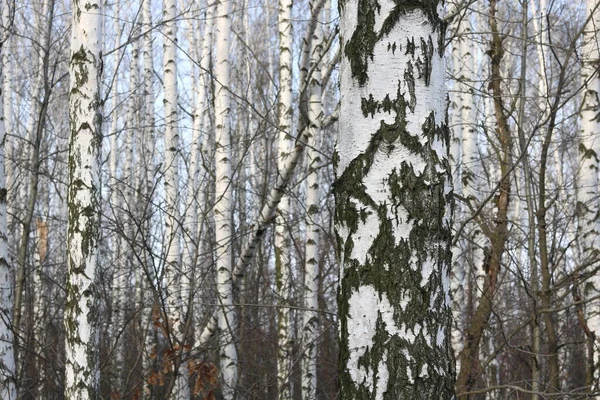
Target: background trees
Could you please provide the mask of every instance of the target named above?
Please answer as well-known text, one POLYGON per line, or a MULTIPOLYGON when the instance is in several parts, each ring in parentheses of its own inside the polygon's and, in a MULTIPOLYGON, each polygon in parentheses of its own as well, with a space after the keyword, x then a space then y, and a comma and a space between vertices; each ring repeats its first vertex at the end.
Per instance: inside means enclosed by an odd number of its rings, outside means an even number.
MULTIPOLYGON (((233 397, 248 399, 303 398, 329 399, 337 396, 337 267, 333 229, 333 143, 337 125, 339 59, 345 57, 338 40, 338 5, 325 0, 295 1, 280 27, 291 30, 289 45, 279 34, 279 3, 271 0, 235 0, 225 12, 228 2, 170 2, 127 0, 104 6, 100 92, 102 131, 99 203, 101 208, 97 277, 100 389, 102 398, 233 397), (290 90, 284 90, 284 65, 292 75, 290 90), (281 240, 277 242, 272 228, 277 219, 281 240), (287 212, 278 207, 284 194, 287 212)), ((463 398, 526 398, 594 396, 597 386, 597 257, 595 247, 598 196, 595 142, 597 105, 597 2, 478 0, 446 3, 446 84, 450 94, 449 122, 456 203, 451 278, 456 326, 452 335, 459 379, 458 391, 463 398)), ((2 338, 14 346, 15 371, 5 360, 1 382, 24 398, 64 398, 65 327, 67 269, 69 108, 73 5, 66 1, 2 2, 1 52, 7 221, 7 264, 11 286, 2 286, 2 338)), ((410 86, 402 90, 408 117, 419 104, 420 82, 434 74, 428 63, 440 43, 411 37, 405 43, 379 42, 396 57, 409 57, 416 90, 413 103, 410 86)), ((382 72, 387 82, 363 102, 371 124, 391 123, 388 100, 377 96, 394 86, 393 72, 382 72)), ((376 9, 362 17, 378 21, 377 31, 391 29, 376 9)), ((375 157, 389 157, 400 148, 381 147, 375 157)), ((418 157, 410 152, 411 167, 416 169, 418 157)), ((434 97, 443 109, 443 94, 434 97)))

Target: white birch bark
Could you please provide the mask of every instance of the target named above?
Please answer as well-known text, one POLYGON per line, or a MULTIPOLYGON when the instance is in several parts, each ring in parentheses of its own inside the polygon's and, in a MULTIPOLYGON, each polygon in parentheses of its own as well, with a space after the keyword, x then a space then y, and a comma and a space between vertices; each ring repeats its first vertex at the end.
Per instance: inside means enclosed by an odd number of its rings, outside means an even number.
MULTIPOLYGON (((114 359, 115 374, 117 378, 113 385, 117 392, 121 390, 120 381, 123 359, 122 335, 120 335, 123 320, 122 313, 122 278, 123 274, 121 258, 122 240, 122 234, 116 234, 111 238, 110 249, 112 256, 112 314, 108 334, 111 339, 120 340, 115 346, 114 359)), ((116 79, 112 91, 113 97, 111 107, 113 111, 110 130, 109 180, 110 195, 109 199, 113 220, 118 223, 123 220, 122 199, 119 194, 120 180, 118 175, 119 159, 119 138, 121 131, 119 127, 119 120, 120 112, 118 111, 120 102, 119 89, 116 79)), ((113 7, 113 29, 115 33, 115 49, 120 48, 122 27, 121 19, 121 2, 116 2, 113 7)), ((118 75, 118 64, 122 55, 121 51, 116 51, 113 62, 115 66, 114 74, 118 75)))
POLYGON ((460 112, 462 148, 462 172, 461 177, 464 187, 462 188, 464 196, 470 201, 477 200, 479 196, 478 190, 479 186, 480 168, 480 159, 477 140, 476 121, 476 113, 474 92, 476 83, 474 57, 473 53, 474 49, 474 43, 469 19, 466 15, 460 26, 459 35, 463 35, 459 43, 460 63, 460 87, 461 107, 460 112))
MULTIPOLYGON (((289 301, 291 293, 291 248, 289 227, 290 200, 285 194, 279 206, 275 232, 275 254, 276 284, 278 295, 278 318, 277 322, 278 338, 277 366, 278 400, 291 400, 291 374, 293 343, 293 331, 291 327, 289 301)), ((279 74, 278 125, 278 148, 279 152, 278 171, 282 170, 291 150, 290 132, 292 128, 292 61, 293 29, 291 21, 292 17, 292 0, 279 0, 278 18, 279 46, 279 74)))
MULTIPOLYGON (((5 5, 2 11, 2 18, 3 30, 2 35, 4 42, 2 46, 1 58, 2 68, 2 80, 3 104, 0 105, 3 109, 4 127, 6 133, 10 135, 14 131, 13 120, 13 60, 13 40, 7 29, 12 28, 11 24, 12 14, 15 8, 10 6, 14 3, 10 0, 6 0, 5 5)), ((14 183, 14 178, 15 166, 9 162, 13 159, 12 155, 14 146, 13 144, 14 140, 10 140, 6 142, 5 151, 5 169, 6 187, 13 187, 14 183)), ((7 213, 14 215, 14 211, 11 205, 7 195, 7 213)))
POLYGON ((156 140, 155 125, 154 102, 155 102, 154 83, 153 41, 152 0, 144 0, 142 7, 142 28, 146 33, 143 38, 142 50, 143 66, 143 81, 142 85, 144 92, 143 109, 144 113, 143 122, 143 140, 140 147, 140 158, 146 172, 140 191, 150 201, 149 197, 151 196, 154 183, 154 149, 156 140))
POLYGON ((336 232, 341 260, 338 302, 340 323, 340 397, 346 399, 454 399, 454 367, 450 342, 451 306, 448 271, 451 259, 451 180, 448 156, 449 134, 445 119, 443 32, 437 10, 441 4, 436 0, 427 0, 404 6, 388 0, 376 4, 347 0, 341 4, 341 40, 343 44, 340 80, 341 103, 339 132, 335 160, 336 232))
MULTIPOLYGON (((178 206, 179 198, 179 178, 178 169, 180 146, 179 142, 177 76, 177 13, 176 0, 165 0, 163 13, 165 28, 165 38, 163 44, 164 97, 166 125, 165 130, 165 148, 164 171, 166 226, 164 247, 166 256, 164 283, 167 303, 166 317, 171 331, 169 340, 175 351, 180 352, 184 349, 181 345, 182 335, 182 316, 180 244, 179 210, 178 206)), ((175 371, 175 379, 174 396, 179 399, 189 399, 189 387, 184 363, 177 363, 175 371)))
POLYGON ((100 97, 102 18, 101 3, 97 0, 74 0, 73 5, 70 74, 70 124, 68 205, 69 209, 68 248, 67 300, 64 318, 66 333, 66 360, 65 399, 83 400, 96 398, 99 376, 97 352, 98 340, 97 334, 98 308, 96 281, 100 204, 99 206, 100 186, 99 163, 101 142, 100 115, 100 97))
POLYGON ((230 133, 230 96, 229 92, 230 62, 231 0, 221 0, 217 3, 216 16, 216 27, 215 98, 215 194, 214 217, 216 232, 216 252, 217 286, 219 311, 218 318, 218 325, 220 336, 219 355, 222 380, 223 399, 230 400, 235 397, 238 374, 238 361, 234 338, 235 331, 237 324, 233 300, 232 245, 233 230, 232 221, 232 168, 231 164, 232 152, 230 133))
MULTIPOLYGON (((458 25, 454 28, 456 31, 456 38, 452 44, 452 67, 456 80, 454 84, 454 93, 451 93, 452 104, 449 109, 449 117, 451 125, 451 135, 450 160, 453 178, 453 187, 456 193, 462 193, 461 174, 461 166, 462 144, 463 140, 462 135, 462 104, 463 97, 461 94, 462 86, 460 82, 462 64, 461 43, 464 39, 461 30, 464 26, 461 18, 458 25)), ((455 293, 454 286, 451 291, 455 293)), ((453 278, 453 284, 457 280, 453 278)), ((453 272, 456 273, 453 267, 453 272)), ((457 251, 452 252, 457 253, 457 251)))
MULTIPOLYGON (((579 232, 583 254, 587 261, 598 258, 600 254, 600 228, 598 199, 600 143, 600 124, 596 116, 600 110, 600 78, 598 74, 597 67, 600 60, 599 40, 597 31, 600 24, 600 11, 597 6, 597 0, 586 0, 586 16, 593 14, 584 32, 583 39, 582 57, 583 63, 581 73, 584 89, 581 110, 581 126, 579 146, 581 161, 578 179, 577 205, 579 218, 579 232)), ((596 336, 596 344, 594 354, 594 381, 597 385, 600 378, 600 357, 598 349, 598 338, 600 338, 600 306, 597 300, 588 305, 589 313, 588 325, 590 329, 596 336)), ((598 274, 594 274, 586 286, 588 290, 584 293, 586 297, 591 298, 600 295, 600 278, 598 274)))
MULTIPOLYGON (((154 88, 153 39, 152 0, 144 0, 142 6, 142 30, 147 33, 142 37, 142 57, 143 69, 141 86, 143 90, 143 124, 138 136, 139 150, 139 158, 138 163, 142 166, 140 170, 141 177, 138 191, 142 201, 148 204, 148 208, 145 212, 141 229, 146 242, 151 234, 151 223, 153 192, 155 177, 154 173, 155 169, 154 152, 156 141, 154 106, 155 99, 154 88)), ((145 333, 143 340, 143 350, 146 355, 150 352, 154 344, 153 326, 151 320, 151 309, 149 305, 153 304, 153 298, 151 292, 152 281, 154 271, 150 270, 151 279, 147 279, 142 268, 138 268, 136 272, 136 288, 138 292, 136 297, 144 311, 142 315, 140 326, 145 333)), ((142 371, 148 374, 152 361, 149 357, 145 356, 142 359, 142 371)), ((142 257, 146 265, 150 265, 152 255, 145 251, 142 257)))
MULTIPOLYGON (((463 63, 462 44, 465 40, 463 31, 466 23, 461 23, 464 17, 457 19, 456 36, 452 48, 452 67, 456 80, 454 84, 454 93, 452 93, 453 104, 448 112, 451 123, 451 137, 450 158, 453 180, 454 192, 462 194, 462 185, 461 181, 463 169, 461 158, 463 151, 463 123, 462 119, 463 97, 462 89, 466 86, 462 84, 463 63)), ((459 354, 463 345, 463 333, 465 317, 465 310, 467 306, 468 266, 464 259, 466 252, 464 248, 464 241, 459 241, 453 249, 453 259, 450 285, 453 302, 453 314, 452 345, 455 354, 459 354)), ((461 205, 457 204, 457 214, 461 212, 461 205)), ((452 7, 459 7, 453 1, 452 7)))
MULTIPOLYGON (((455 113, 456 123, 455 129, 459 132, 454 140, 459 140, 458 146, 460 153, 460 173, 453 177, 455 184, 454 191, 461 194, 470 207, 459 208, 458 213, 462 214, 460 220, 466 219, 471 213, 471 209, 479 207, 481 164, 478 143, 478 134, 476 128, 476 103, 474 92, 476 85, 474 53, 475 49, 475 43, 468 11, 464 11, 468 13, 461 18, 457 31, 455 71, 458 80, 456 88, 458 92, 456 96, 458 108, 455 113)), ((455 259, 453 265, 453 271, 451 283, 455 329, 453 329, 453 347, 456 355, 462 350, 464 340, 463 335, 468 319, 469 302, 477 298, 479 289, 472 278, 473 271, 482 271, 484 238, 477 224, 474 222, 469 224, 464 231, 465 240, 461 241, 459 250, 454 253, 455 259)))
POLYGON ((15 369, 15 358, 13 346, 12 315, 14 289, 11 269, 9 262, 7 218, 7 191, 5 171, 5 149, 7 129, 11 127, 12 107, 6 104, 11 100, 5 100, 4 96, 11 96, 4 91, 10 88, 8 81, 13 77, 6 75, 10 74, 8 50, 10 44, 11 2, 7 1, 3 3, 2 24, 2 30, 0 34, 0 52, 2 59, 0 77, 2 84, 0 91, 0 104, 2 111, 0 122, 0 311, 1 315, 0 322, 0 397, 9 400, 15 400, 17 395, 15 369))
MULTIPOLYGON (((271 33, 270 35, 272 29, 271 24, 271 10, 272 8, 270 2, 272 0, 264 0, 264 6, 263 4, 265 16, 265 36, 264 41, 271 41, 271 33)), ((274 65, 275 65, 273 52, 269 49, 267 52, 267 61, 268 65, 267 65, 269 76, 272 83, 274 79, 274 65)))
MULTIPOLYGON (((315 400, 317 395, 317 344, 319 324, 317 311, 318 307, 319 245, 319 225, 317 220, 320 208, 319 171, 321 164, 321 157, 319 144, 321 140, 320 122, 323 112, 322 101, 321 68, 319 64, 321 62, 323 33, 322 25, 320 21, 320 12, 315 17, 319 20, 313 37, 310 61, 310 67, 315 69, 310 79, 309 116, 309 138, 307 154, 308 166, 306 205, 307 214, 306 219, 306 230, 304 294, 303 329, 302 380, 302 399, 307 400, 315 400)), ((317 1, 311 1, 311 9, 315 7, 317 1)))
MULTIPOLYGON (((37 323, 34 327, 34 352, 38 356, 36 362, 38 373, 38 380, 37 391, 38 395, 45 393, 45 385, 47 384, 46 369, 44 354, 46 343, 46 328, 48 321, 44 316, 48 303, 47 288, 44 281, 46 275, 45 256, 47 252, 47 242, 48 230, 47 225, 42 219, 37 219, 34 242, 34 248, 35 250, 33 259, 35 271, 33 275, 34 298, 33 311, 34 319, 37 323)), ((47 213, 39 212, 43 215, 48 215, 47 213)), ((41 203, 48 203, 43 201, 41 203)))

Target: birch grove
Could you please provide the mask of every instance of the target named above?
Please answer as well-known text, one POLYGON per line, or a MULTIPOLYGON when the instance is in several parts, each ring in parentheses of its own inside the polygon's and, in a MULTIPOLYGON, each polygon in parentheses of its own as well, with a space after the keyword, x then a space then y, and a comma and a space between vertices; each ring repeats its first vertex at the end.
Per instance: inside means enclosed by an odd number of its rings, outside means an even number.
POLYGON ((0 1, 0 398, 5 399, 351 399, 424 398, 493 399, 596 398, 600 390, 598 162, 598 40, 600 1, 428 0, 407 2, 342 0, 128 0, 100 4, 97 0, 0 1))

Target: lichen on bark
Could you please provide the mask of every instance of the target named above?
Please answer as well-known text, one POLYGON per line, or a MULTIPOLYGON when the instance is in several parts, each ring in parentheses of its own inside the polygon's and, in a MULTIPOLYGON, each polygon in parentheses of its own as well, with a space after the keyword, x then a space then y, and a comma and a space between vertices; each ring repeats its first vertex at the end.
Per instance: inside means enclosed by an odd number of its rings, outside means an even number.
POLYGON ((102 68, 100 39, 101 25, 100 3, 73 1, 73 33, 71 47, 70 74, 70 97, 69 102, 70 128, 68 168, 69 172, 68 199, 69 221, 67 245, 68 259, 68 269, 66 287, 66 303, 64 319, 66 333, 65 388, 65 399, 89 399, 97 397, 99 372, 97 345, 98 298, 96 273, 100 215, 99 196, 100 178, 99 174, 101 137, 100 94, 99 82, 102 68))
POLYGON ((336 231, 341 267, 338 298, 340 321, 340 382, 342 399, 451 399, 454 395, 454 361, 450 344, 451 319, 448 277, 450 261, 452 194, 448 156, 449 136, 445 113, 442 40, 445 28, 437 13, 438 1, 347 0, 341 3, 343 56, 341 71, 341 124, 335 161, 337 179, 334 186, 336 231))

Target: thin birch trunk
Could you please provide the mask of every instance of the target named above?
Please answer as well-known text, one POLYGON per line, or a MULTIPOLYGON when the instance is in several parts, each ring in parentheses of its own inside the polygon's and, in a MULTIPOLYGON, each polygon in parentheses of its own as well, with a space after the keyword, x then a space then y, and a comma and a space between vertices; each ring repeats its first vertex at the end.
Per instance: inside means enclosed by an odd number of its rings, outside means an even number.
MULTIPOLYGON (((13 38, 9 31, 13 28, 13 22, 15 9, 13 0, 6 0, 5 5, 2 10, 2 20, 3 30, 1 34, 3 39, 1 55, 2 73, 2 80, 3 104, 0 104, 3 110, 4 126, 6 135, 14 135, 13 114, 13 57, 13 38)), ((15 166, 10 163, 13 158, 14 139, 6 141, 5 152, 5 171, 6 187, 15 187, 15 166), (7 164, 6 160, 10 161, 7 164)), ((10 203, 8 193, 6 197, 8 215, 14 215, 14 207, 10 203)), ((7 224, 10 219, 7 218, 7 224)))
POLYGON ((73 7, 70 70, 70 127, 68 204, 69 208, 67 293, 64 321, 66 332, 66 373, 64 395, 67 400, 84 400, 96 398, 99 380, 97 323, 98 319, 98 295, 96 277, 99 233, 100 197, 100 177, 101 119, 100 98, 102 23, 101 3, 96 0, 74 0, 73 7))
POLYGON ((0 52, 2 59, 2 63, 0 71, 0 79, 2 83, 0 90, 0 106, 2 110, 0 121, 0 311, 2 315, 0 319, 0 397, 7 400, 15 400, 17 396, 15 369, 15 357, 13 345, 13 332, 12 319, 14 287, 13 286, 12 273, 9 260, 7 217, 7 191, 5 171, 5 147, 7 139, 7 129, 11 128, 12 107, 6 104, 11 102, 10 93, 5 90, 10 88, 8 81, 12 78, 10 69, 7 49, 9 48, 11 35, 9 31, 12 24, 10 11, 14 11, 9 0, 3 3, 2 24, 2 32, 0 32, 0 52), (9 96, 8 101, 4 96, 9 96))
POLYGON ((48 320, 45 320, 46 317, 44 312, 47 308, 48 304, 47 288, 45 282, 47 273, 45 263, 47 251, 48 229, 47 223, 40 219, 36 219, 34 265, 35 271, 33 275, 34 287, 34 298, 33 315, 36 322, 34 329, 34 342, 35 346, 34 353, 38 356, 36 360, 36 365, 38 374, 37 379, 37 390, 38 396, 44 396, 47 390, 46 388, 47 382, 45 357, 44 354, 46 343, 46 335, 48 320))
MULTIPOLYGON (((472 95, 469 85, 472 85, 470 73, 473 68, 470 37, 468 35, 470 28, 468 14, 458 20, 459 24, 456 28, 456 39, 452 49, 453 69, 456 76, 454 100, 456 105, 450 114, 452 123, 451 165, 454 183, 454 191, 470 200, 463 185, 463 178, 470 179, 470 174, 467 170, 467 160, 475 156, 469 152, 473 151, 471 138, 464 138, 473 123, 467 110, 473 110, 472 95)), ((453 261, 451 279, 451 290, 453 301, 453 307, 454 327, 452 331, 452 343, 455 354, 459 354, 463 346, 463 332, 468 319, 468 305, 467 298, 469 294, 469 238, 458 243, 453 250, 453 261)), ((461 205, 457 205, 457 214, 461 215, 466 212, 461 205)))
MULTIPOLYGON (((178 167, 180 150, 178 120, 177 65, 177 13, 176 0, 165 0, 163 13, 164 17, 165 33, 163 62, 164 78, 164 96, 166 127, 165 132, 165 148, 164 171, 166 226, 164 247, 166 255, 164 282, 167 305, 166 316, 170 337, 167 339, 175 352, 180 354, 183 349, 181 342, 182 319, 180 242, 179 213, 179 180, 178 167)), ((174 367, 175 378, 174 396, 179 399, 189 399, 189 387, 185 367, 179 356, 174 367)))
MULTIPOLYGON (((310 66, 314 71, 310 79, 309 118, 309 138, 307 154, 308 168, 306 203, 306 232, 304 289, 303 334, 302 377, 302 399, 307 400, 317 400, 317 345, 319 324, 317 311, 318 307, 319 248, 319 240, 320 228, 317 220, 320 208, 320 197, 319 172, 321 165, 320 143, 322 132, 319 124, 323 114, 321 76, 321 67, 323 31, 320 17, 321 13, 317 13, 316 17, 318 21, 313 40, 313 47, 306 50, 311 51, 310 66)), ((311 10, 316 6, 316 1, 310 1, 311 10)))
MULTIPOLYGON (((291 312, 289 306, 291 291, 291 248, 289 224, 290 202, 289 197, 284 195, 280 203, 277 217, 275 235, 275 256, 276 286, 278 294, 278 313, 277 323, 278 341, 277 366, 278 400, 291 400, 291 371, 294 339, 291 327, 291 312)), ((282 170, 291 150, 290 132, 292 128, 292 61, 293 29, 291 21, 292 17, 292 0, 279 0, 278 18, 279 46, 279 97, 277 106, 278 114, 278 148, 279 152, 278 165, 278 171, 282 170)))
MULTIPOLYGON (((139 151, 140 176, 138 189, 139 197, 143 206, 140 228, 143 239, 142 259, 146 268, 137 268, 136 281, 137 294, 136 298, 143 310, 139 323, 140 331, 144 333, 141 345, 143 349, 142 364, 142 374, 150 373, 152 361, 148 355, 153 347, 155 338, 153 325, 151 319, 151 310, 155 300, 152 290, 157 278, 152 263, 152 256, 148 250, 151 245, 151 219, 154 212, 153 207, 153 200, 155 188, 155 161, 154 157, 156 144, 155 118, 154 101, 155 103, 154 82, 153 39, 152 0, 143 0, 142 9, 142 30, 147 33, 142 37, 142 56, 143 70, 141 87, 143 91, 142 119, 143 123, 138 135, 139 151)), ((152 388, 147 387, 148 392, 152 393, 152 388)))
MULTIPOLYGON (((121 340, 115 344, 114 371, 117 380, 113 383, 113 390, 118 394, 121 389, 121 383, 120 378, 123 365, 123 351, 121 329, 123 320, 122 313, 121 278, 123 273, 121 259, 122 241, 122 235, 118 233, 111 238, 110 249, 113 258, 112 267, 112 290, 111 294, 112 304, 112 314, 108 333, 111 345, 116 338, 121 340)), ((113 98, 112 103, 113 116, 111 121, 110 134, 109 177, 110 186, 109 202, 112 212, 112 217, 116 225, 123 220, 122 199, 119 195, 120 180, 118 175, 119 159, 119 138, 121 131, 119 127, 119 109, 120 99, 118 86, 115 81, 112 91, 113 98)), ((122 27, 121 19, 121 2, 116 2, 113 7, 113 29, 115 33, 115 49, 120 48, 122 27)), ((116 51, 113 62, 115 66, 114 74, 118 76, 118 66, 122 55, 121 51, 116 51)))
POLYGON ((216 16, 216 59, 214 76, 216 81, 215 106, 215 194, 214 217, 216 232, 216 252, 217 286, 219 311, 218 322, 220 337, 219 353, 222 378, 223 399, 230 400, 235 397, 238 374, 238 365, 237 350, 235 344, 235 332, 237 324, 233 300, 232 241, 233 234, 232 217, 232 168, 231 164, 232 152, 230 132, 230 96, 229 92, 230 62, 231 0, 220 0, 217 5, 216 16))

